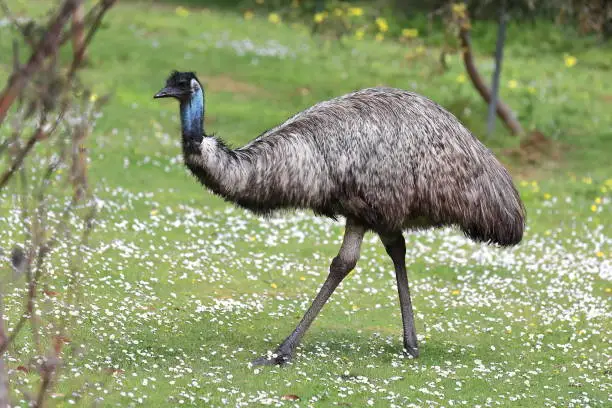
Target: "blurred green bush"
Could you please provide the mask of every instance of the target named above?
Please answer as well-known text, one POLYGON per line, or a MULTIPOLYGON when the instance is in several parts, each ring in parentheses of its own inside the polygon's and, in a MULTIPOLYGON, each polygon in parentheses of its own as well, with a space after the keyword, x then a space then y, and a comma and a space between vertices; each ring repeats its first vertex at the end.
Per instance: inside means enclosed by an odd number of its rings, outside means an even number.
MULTIPOLYGON (((157 0, 162 2, 205 7, 216 7, 238 9, 242 11, 275 13, 283 20, 292 20, 311 21, 317 13, 328 13, 326 21, 329 28, 335 22, 338 37, 347 33, 355 21, 345 18, 339 20, 340 15, 330 15, 330 11, 357 8, 364 10, 364 16, 384 17, 388 23, 388 30, 385 35, 401 36, 404 27, 412 25, 416 27, 415 20, 423 25, 454 3, 465 3, 472 20, 497 20, 500 6, 503 0, 469 0, 465 1, 433 0, 428 1, 414 0, 376 0, 370 1, 348 0, 210 0, 157 0)), ((612 2, 605 0, 504 0, 514 20, 526 21, 544 20, 561 25, 572 25, 580 34, 595 34, 606 40, 612 36, 612 2)), ((361 26, 353 31, 360 29, 368 30, 361 26)), ((318 22, 323 27, 324 20, 318 22)), ((330 32, 325 28, 324 32, 330 32)))

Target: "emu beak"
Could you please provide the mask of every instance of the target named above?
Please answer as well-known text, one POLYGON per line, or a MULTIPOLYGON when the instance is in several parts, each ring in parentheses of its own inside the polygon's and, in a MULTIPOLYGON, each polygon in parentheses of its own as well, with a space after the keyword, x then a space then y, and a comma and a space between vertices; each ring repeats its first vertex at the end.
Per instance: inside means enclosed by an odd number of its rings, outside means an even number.
POLYGON ((153 96, 156 100, 158 98, 175 97, 179 94, 178 90, 170 87, 165 87, 153 96))

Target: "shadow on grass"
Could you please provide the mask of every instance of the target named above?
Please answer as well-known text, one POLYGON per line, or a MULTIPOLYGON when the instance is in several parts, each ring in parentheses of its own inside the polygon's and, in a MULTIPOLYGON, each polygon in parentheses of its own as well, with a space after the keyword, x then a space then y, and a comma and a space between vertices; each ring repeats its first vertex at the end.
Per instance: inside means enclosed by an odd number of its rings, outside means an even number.
MULTIPOLYGON (((357 333, 353 330, 320 330, 306 337, 298 349, 297 360, 305 359, 326 361, 325 360, 341 358, 348 361, 358 362, 364 365, 372 364, 377 365, 390 366, 403 355, 403 345, 399 327, 398 334, 393 336, 387 335, 379 335, 368 332, 357 333)), ((471 353, 462 352, 463 345, 439 339, 431 339, 419 344, 420 355, 415 362, 426 365, 442 365, 449 360, 466 364, 473 360, 471 353)), ((404 364, 410 364, 412 357, 406 357, 404 364)))

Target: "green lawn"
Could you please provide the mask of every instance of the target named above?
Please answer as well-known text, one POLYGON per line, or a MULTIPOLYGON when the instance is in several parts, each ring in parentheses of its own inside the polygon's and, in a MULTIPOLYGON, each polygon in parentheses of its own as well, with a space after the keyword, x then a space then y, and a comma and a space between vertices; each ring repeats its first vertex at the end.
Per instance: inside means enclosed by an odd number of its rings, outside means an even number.
MULTIPOLYGON (((82 299, 72 312, 78 313, 69 348, 77 354, 67 360, 53 398, 54 405, 145 406, 242 406, 449 407, 454 406, 595 407, 612 405, 611 353, 612 239, 612 114, 612 48, 584 41, 570 51, 578 64, 566 68, 563 52, 538 45, 531 49, 525 33, 507 46, 501 94, 526 126, 544 132, 560 155, 552 159, 545 150, 537 167, 505 154, 520 143, 498 124, 495 136, 485 136, 485 107, 470 85, 462 81, 463 67, 457 55, 449 59, 449 71, 439 69, 437 48, 429 47, 418 58, 406 59, 409 48, 392 42, 356 41, 341 45, 310 37, 306 28, 272 24, 257 18, 249 22, 231 12, 191 9, 187 17, 179 17, 173 7, 124 1, 113 10, 95 40, 83 78, 100 94, 114 93, 92 136, 91 176, 101 208, 91 248, 82 261, 87 273, 81 280, 82 299), (231 206, 205 192, 183 168, 180 153, 177 103, 151 99, 172 69, 196 71, 207 89, 207 128, 234 145, 242 144, 312 103, 363 87, 383 84, 414 90, 450 109, 510 167, 528 210, 528 228, 521 246, 502 250, 473 243, 451 229, 406 234, 408 267, 421 349, 419 360, 405 358, 401 352, 401 321, 392 264, 375 235, 367 235, 358 267, 340 287, 307 334, 294 362, 285 367, 252 368, 248 362, 274 347, 293 329, 319 288, 342 239, 343 225, 304 212, 280 214, 264 220, 231 206), (288 394, 299 396, 298 402, 282 398, 288 394)), ((16 402, 36 384, 37 376, 14 369, 32 354, 26 333, 9 353, 8 363, 16 402)), ((60 309, 64 294, 62 274, 69 255, 58 253, 51 258, 51 274, 43 284, 60 295, 40 300, 43 319, 60 309)), ((8 249, 21 240, 20 226, 14 222, 18 208, 7 191, 0 198, 0 247, 8 249)), ((23 290, 16 286, 4 298, 11 328, 23 290)), ((10 56, 11 32, 0 26, 0 53, 10 56)), ((493 60, 485 54, 478 59, 483 74, 489 79, 493 60)), ((35 0, 26 2, 12 1, 17 11, 48 3, 35 0)), ((0 58, 0 84, 10 70, 9 58, 0 58)))

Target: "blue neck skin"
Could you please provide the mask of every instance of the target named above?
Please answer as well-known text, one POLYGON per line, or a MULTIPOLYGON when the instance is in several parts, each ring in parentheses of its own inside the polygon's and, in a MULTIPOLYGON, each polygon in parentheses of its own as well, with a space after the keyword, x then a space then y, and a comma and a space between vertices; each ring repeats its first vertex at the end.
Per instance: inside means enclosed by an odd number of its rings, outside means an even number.
POLYGON ((203 122, 204 118, 204 95, 202 89, 200 88, 187 100, 180 102, 180 110, 182 131, 184 139, 197 142, 198 144, 203 140, 204 130, 203 122))

